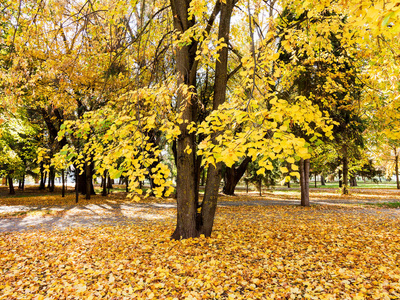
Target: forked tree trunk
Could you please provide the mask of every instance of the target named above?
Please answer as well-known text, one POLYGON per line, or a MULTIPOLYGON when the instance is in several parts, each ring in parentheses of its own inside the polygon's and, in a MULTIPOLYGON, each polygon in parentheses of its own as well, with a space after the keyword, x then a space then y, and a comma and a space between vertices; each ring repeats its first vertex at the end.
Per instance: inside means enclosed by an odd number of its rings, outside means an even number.
MULTIPOLYGON (((178 93, 177 104, 181 113, 181 117, 184 121, 180 126, 181 133, 178 138, 176 146, 177 184, 177 223, 172 238, 177 239, 195 237, 201 234, 207 236, 211 235, 217 203, 219 186, 221 179, 221 163, 209 166, 204 197, 201 206, 201 213, 197 216, 198 203, 199 167, 200 169, 199 159, 196 158, 195 135, 189 132, 187 127, 192 121, 196 122, 198 105, 195 92, 198 61, 195 60, 197 48, 197 42, 193 40, 190 44, 179 47, 176 52, 176 69, 178 76, 178 87, 185 85, 192 88, 193 95, 188 99, 181 88, 178 93), (184 151, 187 147, 192 150, 191 154, 184 151)), ((226 46, 218 51, 219 57, 216 63, 213 109, 217 109, 225 100, 227 77, 227 68, 228 50, 226 46)), ((227 0, 226 3, 217 1, 213 12, 210 17, 206 30, 210 30, 217 14, 221 9, 221 14, 218 35, 218 40, 223 39, 225 43, 229 44, 229 39, 230 20, 233 8, 234 0, 227 0)), ((195 19, 188 20, 188 11, 191 0, 171 0, 172 13, 174 17, 174 27, 178 34, 184 33, 195 25, 195 19)), ((215 133, 212 138, 216 138, 215 133)))
POLYGON ((224 179, 225 184, 223 188, 223 193, 227 195, 234 195, 235 189, 239 181, 243 176, 251 159, 252 158, 248 157, 243 160, 241 164, 236 168, 234 166, 230 167, 226 167, 224 179))
POLYGON ((301 198, 301 206, 310 206, 309 197, 309 177, 310 161, 309 159, 303 160, 305 159, 301 159, 299 168, 300 172, 300 178, 301 198))
POLYGON ((11 175, 10 174, 6 177, 8 177, 9 190, 9 194, 12 195, 16 194, 15 193, 15 190, 13 184, 13 179, 11 175))

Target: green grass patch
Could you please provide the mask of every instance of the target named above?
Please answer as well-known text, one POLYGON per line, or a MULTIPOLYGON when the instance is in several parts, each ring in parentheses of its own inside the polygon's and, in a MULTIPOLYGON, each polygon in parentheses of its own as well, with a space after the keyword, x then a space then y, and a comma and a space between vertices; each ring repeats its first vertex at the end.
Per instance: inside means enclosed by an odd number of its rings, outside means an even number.
POLYGON ((383 203, 367 203, 367 205, 380 207, 385 208, 400 208, 400 202, 385 202, 383 203))

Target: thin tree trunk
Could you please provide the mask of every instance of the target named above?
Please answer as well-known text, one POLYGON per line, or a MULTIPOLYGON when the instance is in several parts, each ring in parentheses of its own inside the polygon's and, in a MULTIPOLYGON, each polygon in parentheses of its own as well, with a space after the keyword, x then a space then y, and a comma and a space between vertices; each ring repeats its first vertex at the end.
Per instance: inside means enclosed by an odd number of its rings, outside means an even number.
POLYGON ((63 168, 61 171, 62 187, 62 197, 65 197, 65 172, 63 168))
POLYGON ((78 172, 79 173, 77 168, 75 168, 75 202, 78 203, 79 195, 79 176, 78 172))
POLYGON ((342 177, 342 172, 339 168, 338 174, 339 178, 339 187, 342 187, 343 186, 342 177))
POLYGON ((107 184, 106 182, 107 190, 107 194, 110 194, 110 190, 112 189, 112 185, 111 178, 108 174, 107 179, 107 184))
POLYGON ((92 176, 91 165, 90 160, 88 163, 87 161, 85 165, 86 173, 86 194, 85 199, 89 201, 92 193, 92 176))
POLYGON ((399 154, 397 152, 395 148, 395 169, 396 181, 397 189, 400 189, 399 174, 399 169, 398 171, 399 167, 398 164, 399 158, 399 154))
POLYGON ((348 162, 347 153, 347 149, 348 148, 344 147, 343 162, 343 185, 342 194, 346 195, 346 194, 350 193, 348 191, 348 162))
POLYGON ((317 187, 317 174, 315 171, 314 176, 314 183, 316 189, 317 187))
POLYGON ((305 159, 301 159, 300 162, 300 178, 301 198, 301 206, 310 206, 309 199, 309 175, 310 161, 309 159, 303 160, 305 159))
POLYGON ((206 178, 205 179, 206 175, 205 177, 206 173, 206 169, 204 168, 202 168, 201 175, 201 181, 200 185, 203 186, 204 186, 206 178))

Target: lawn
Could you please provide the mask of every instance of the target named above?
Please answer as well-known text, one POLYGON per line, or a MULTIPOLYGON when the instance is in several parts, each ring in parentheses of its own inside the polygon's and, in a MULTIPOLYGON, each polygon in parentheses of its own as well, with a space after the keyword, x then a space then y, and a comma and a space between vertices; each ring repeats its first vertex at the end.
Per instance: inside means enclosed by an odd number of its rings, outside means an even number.
MULTIPOLYGON (((285 193, 260 197, 242 194, 232 197, 221 197, 222 204, 218 209, 212 239, 203 237, 181 241, 173 241, 169 239, 175 224, 175 208, 167 207, 160 209, 160 205, 174 203, 171 199, 158 199, 158 204, 147 208, 146 214, 160 217, 143 219, 139 214, 120 222, 89 227, 72 227, 61 230, 30 229, 20 232, 9 231, 0 233, 0 299, 398 299, 400 295, 400 228, 399 224, 400 210, 375 206, 358 204, 358 194, 353 196, 355 205, 342 204, 328 205, 316 204, 309 208, 303 208, 296 205, 267 205, 275 198, 284 199, 285 193)), ((135 206, 120 196, 112 195, 105 199, 98 196, 86 203, 82 200, 78 207, 68 201, 64 205, 60 196, 46 197, 46 209, 54 205, 68 208, 70 213, 74 209, 88 207, 103 207, 105 202, 135 206)), ((0 198, 0 205, 16 205, 15 198, 0 198)), ((28 200, 27 205, 35 206, 35 197, 19 198, 19 205, 28 200)), ((85 216, 106 218, 110 211, 85 216)), ((3 221, 25 217, 24 216, 3 216, 3 221)), ((41 218, 57 218, 63 215, 48 217, 45 213, 41 218)), ((151 205, 149 200, 140 205, 151 205)))

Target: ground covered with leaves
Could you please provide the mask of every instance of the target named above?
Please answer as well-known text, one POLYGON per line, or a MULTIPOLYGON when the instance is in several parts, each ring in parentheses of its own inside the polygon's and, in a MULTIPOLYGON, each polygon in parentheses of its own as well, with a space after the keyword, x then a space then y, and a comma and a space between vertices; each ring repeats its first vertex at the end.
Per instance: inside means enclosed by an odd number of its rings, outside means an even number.
POLYGON ((399 210, 373 207, 317 206, 306 208, 295 206, 219 206, 212 239, 203 237, 181 241, 173 241, 169 239, 174 227, 174 208, 164 208, 165 217, 111 225, 71 228, 63 230, 29 230, 25 232, 0 232, 0 299, 265 299, 400 299, 400 235, 399 210))

